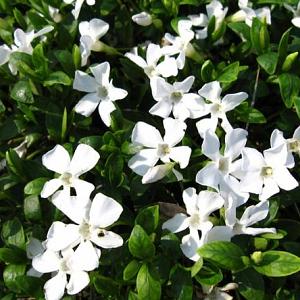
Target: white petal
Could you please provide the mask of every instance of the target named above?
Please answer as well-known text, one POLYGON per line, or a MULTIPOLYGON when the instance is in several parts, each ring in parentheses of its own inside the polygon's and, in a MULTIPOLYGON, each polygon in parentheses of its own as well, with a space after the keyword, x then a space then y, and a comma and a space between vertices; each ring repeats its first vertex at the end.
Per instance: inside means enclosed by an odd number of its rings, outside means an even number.
POLYGON ((53 272, 59 269, 60 263, 59 255, 56 253, 50 250, 46 250, 44 253, 33 257, 32 261, 32 265, 34 269, 41 273, 46 273, 53 272))
POLYGON ((296 17, 292 19, 292 24, 296 27, 300 28, 300 17, 296 17))
POLYGON ((244 92, 239 92, 241 93, 229 94, 228 94, 222 98, 222 101, 221 101, 224 106, 225 112, 232 110, 242 102, 248 98, 248 94, 244 92))
POLYGON ((200 215, 201 215, 201 219, 206 220, 208 220, 208 216, 213 212, 221 208, 224 204, 224 200, 218 193, 209 191, 201 191, 199 194, 197 203, 200 215))
POLYGON ((67 293, 70 295, 74 295, 78 293, 85 288, 89 284, 90 280, 89 281, 89 276, 86 272, 82 271, 75 271, 77 272, 72 272, 68 283, 66 286, 67 290, 67 293))
POLYGON ((92 205, 90 211, 90 218, 89 220, 92 225, 102 228, 106 228, 106 227, 111 225, 118 220, 123 210, 122 206, 116 201, 114 199, 107 196, 101 193, 97 193, 93 200, 92 205))
POLYGON ((270 142, 271 148, 276 147, 282 144, 285 144, 286 142, 286 140, 283 135, 283 132, 277 129, 274 129, 272 133, 270 138, 270 142))
POLYGON ((243 228, 242 231, 243 234, 252 235, 254 236, 259 234, 268 233, 276 233, 276 229, 274 228, 255 228, 249 227, 251 228, 243 228))
POLYGON ((268 166, 277 167, 283 167, 285 164, 287 160, 287 148, 285 144, 282 144, 274 148, 270 148, 264 151, 264 155, 266 163, 268 166))
POLYGON ((157 72, 161 74, 164 77, 177 76, 178 72, 177 65, 175 58, 166 56, 164 60, 160 63, 158 64, 156 68, 157 72))
POLYGON ((234 129, 225 135, 225 147, 224 156, 228 156, 233 160, 237 158, 241 153, 242 149, 244 148, 247 141, 247 137, 248 133, 246 130, 239 128, 235 129, 234 129))
POLYGON ((155 104, 149 111, 149 113, 155 115, 159 116, 163 118, 167 118, 170 114, 172 110, 172 103, 171 103, 167 101, 162 100, 155 104))
POLYGON ((188 188, 183 191, 183 201, 186 207, 187 212, 189 215, 193 215, 194 213, 198 211, 197 202, 198 196, 195 188, 188 188))
POLYGON ((177 57, 176 60, 177 68, 181 70, 182 69, 184 68, 185 62, 185 52, 183 51, 181 51, 177 57))
POLYGON ((218 187, 221 180, 220 175, 220 173, 215 163, 209 163, 197 173, 196 177, 196 181, 197 183, 202 185, 211 187, 215 189, 216 190, 218 190, 218 187))
POLYGON ((45 183, 41 192, 41 196, 42 198, 46 198, 50 196, 58 190, 63 184, 61 180, 59 179, 50 179, 52 180, 48 181, 45 183))
POLYGON ((198 91, 199 95, 208 100, 214 103, 220 103, 220 97, 222 90, 219 82, 218 81, 214 81, 206 84, 198 91))
POLYGON ((144 26, 148 26, 152 24, 152 19, 151 15, 146 12, 143 11, 142 13, 136 14, 132 16, 132 21, 138 24, 139 25, 144 26))
POLYGON ((70 165, 70 172, 77 177, 87 172, 93 168, 94 168, 98 161, 100 157, 99 153, 90 146, 86 144, 79 144, 76 149, 73 155, 70 165))
POLYGON ((256 171, 258 172, 249 172, 245 173, 245 175, 241 180, 240 184, 241 188, 241 191, 246 192, 248 192, 256 194, 260 194, 262 191, 263 180, 261 176, 260 175, 260 171, 256 171))
POLYGON ((185 121, 186 119, 190 117, 190 112, 189 110, 182 101, 183 99, 180 102, 174 103, 173 110, 173 114, 175 118, 181 120, 181 121, 185 121))
POLYGON ((167 118, 163 120, 163 124, 165 129, 164 142, 165 142, 171 147, 172 147, 178 144, 183 138, 184 137, 187 126, 183 121, 175 119, 169 118, 167 118))
POLYGON ((175 176, 177 180, 178 181, 182 181, 183 179, 183 175, 178 171, 174 168, 173 167, 172 172, 175 176))
POLYGON ((111 231, 104 231, 104 236, 98 236, 96 231, 93 235, 91 239, 93 243, 94 243, 100 247, 103 248, 108 249, 115 248, 119 247, 123 245, 123 240, 121 236, 111 231))
POLYGON ((45 283, 44 287, 45 295, 45 299, 48 300, 58 300, 62 298, 64 294, 65 287, 67 283, 67 278, 66 274, 62 272, 58 272, 57 275, 52 278, 45 283))
POLYGON ((142 145, 146 147, 152 148, 156 148, 159 143, 163 143, 163 141, 159 132, 156 128, 146 123, 142 122, 138 122, 135 126, 133 130, 131 138, 133 143, 142 145))
POLYGON ((83 241, 85 242, 81 242, 75 251, 70 261, 70 268, 76 270, 91 271, 95 269, 99 266, 99 258, 97 252, 95 248, 92 244, 91 241, 83 241))
POLYGON ((56 145, 54 148, 42 156, 42 162, 44 166, 48 169, 57 173, 61 174, 68 170, 70 162, 70 158, 69 154, 65 148, 60 145, 56 145))
POLYGON ((160 46, 152 43, 150 43, 147 48, 146 55, 146 59, 147 63, 149 66, 153 65, 157 65, 156 64, 162 55, 161 49, 160 46))
POLYGON ((145 60, 141 57, 132 53, 128 52, 125 54, 125 58, 126 57, 132 61, 133 62, 140 67, 144 69, 145 68, 147 67, 147 64, 145 60))
POLYGON ((44 35, 52 31, 53 31, 54 27, 50 25, 48 26, 47 26, 43 28, 34 34, 34 38, 36 38, 40 36, 44 35))
POLYGON ((206 39, 208 35, 207 27, 206 27, 201 30, 195 30, 195 33, 196 39, 206 39))
POLYGON ((201 257, 197 254, 197 252, 198 248, 201 246, 200 241, 195 239, 192 235, 187 235, 182 238, 182 243, 180 246, 181 249, 184 255, 191 260, 196 261, 201 257))
POLYGON ((175 90, 179 90, 183 93, 188 93, 192 86, 194 82, 195 78, 194 76, 189 76, 181 82, 175 82, 173 85, 175 90))
POLYGON ((111 83, 111 85, 109 89, 109 94, 108 96, 111 102, 112 101, 123 99, 128 95, 128 92, 126 90, 119 88, 114 87, 111 83))
POLYGON ((206 15, 202 13, 198 14, 200 15, 189 15, 188 18, 192 21, 192 25, 195 26, 199 26, 203 27, 208 25, 208 19, 206 15))
POLYGON ((298 127, 297 127, 293 135, 293 138, 300 140, 300 126, 298 127))
POLYGON ((128 166, 136 173, 141 176, 145 175, 149 168, 154 166, 157 162, 159 159, 157 155, 157 150, 155 149, 142 149, 128 161, 128 166))
POLYGON ((180 232, 188 228, 189 224, 189 219, 186 215, 182 213, 178 213, 172 218, 168 220, 162 224, 162 229, 167 229, 172 232, 175 233, 180 232))
POLYGON ((260 172, 262 167, 266 165, 266 163, 264 158, 262 154, 257 150, 253 148, 245 147, 242 151, 242 170, 249 171, 258 171, 260 172))
POLYGON ((173 164, 172 163, 168 163, 170 164, 159 165, 149 168, 149 169, 145 175, 143 176, 142 181, 143 184, 156 182, 166 176, 173 168, 173 164))
POLYGON ((93 67, 90 67, 90 69, 95 78, 96 81, 98 85, 102 86, 102 85, 106 86, 109 84, 110 66, 108 62, 104 62, 93 67))
POLYGON ((90 93, 81 98, 74 108, 75 112, 76 112, 86 117, 89 117, 96 109, 99 104, 100 100, 100 99, 96 93, 90 93))
POLYGON ((184 39, 184 41, 191 41, 189 40, 193 39, 194 33, 191 29, 192 25, 192 22, 189 20, 179 20, 178 25, 178 32, 180 37, 184 39))
POLYGON ((212 241, 230 241, 234 234, 231 228, 227 226, 216 226, 212 228, 207 235, 206 239, 206 243, 208 243, 212 241))
POLYGON ((109 101, 101 101, 99 105, 98 110, 100 116, 105 125, 108 127, 111 125, 111 119, 110 115, 116 108, 113 102, 109 101))
POLYGON ((92 47, 93 47, 94 43, 93 39, 89 36, 83 35, 85 36, 81 36, 80 40, 80 44, 81 60, 81 66, 85 66, 87 63, 88 57, 90 56, 92 47))
POLYGON ((75 73, 75 78, 73 82, 73 89, 78 90, 83 92, 92 93, 97 92, 97 84, 95 78, 94 78, 87 74, 81 71, 77 70, 75 73))
POLYGON ((217 127, 218 122, 218 118, 212 117, 210 118, 204 118, 196 123, 196 125, 199 135, 203 138, 204 138, 205 132, 209 130, 212 132, 215 132, 217 127))
POLYGON ((220 156, 219 152, 220 146, 219 140, 216 134, 210 130, 207 130, 204 135, 204 139, 202 145, 202 150, 203 154, 209 158, 213 161, 217 161, 220 156))
POLYGON ((259 196, 259 200, 263 201, 268 199, 275 194, 279 193, 280 190, 277 183, 276 182, 273 178, 264 178, 264 185, 261 193, 259 196))
POLYGON ((75 4, 75 8, 72 10, 72 14, 73 14, 75 19, 77 20, 79 16, 82 5, 84 1, 85 0, 76 0, 75 4))
POLYGON ((285 167, 281 167, 273 170, 273 177, 276 182, 280 188, 285 190, 288 191, 293 189, 297 187, 298 186, 298 182, 297 181, 290 173, 285 167))
POLYGON ((170 149, 170 151, 169 155, 172 160, 178 163, 181 169, 186 168, 189 162, 191 154, 192 151, 190 147, 186 146, 181 146, 177 147, 174 147, 170 149))
POLYGON ((151 78, 150 83, 152 94, 153 98, 157 101, 159 101, 165 98, 169 98, 173 90, 172 85, 170 85, 165 79, 156 76, 151 78))
POLYGON ((242 216, 239 221, 239 223, 247 227, 252 225, 266 218, 268 214, 269 210, 269 203, 268 201, 264 201, 257 204, 258 205, 253 205, 246 208, 242 216))
POLYGON ((8 62, 9 61, 10 53, 11 55, 11 50, 7 45, 3 45, 1 46, 0 47, 0 66, 8 62))

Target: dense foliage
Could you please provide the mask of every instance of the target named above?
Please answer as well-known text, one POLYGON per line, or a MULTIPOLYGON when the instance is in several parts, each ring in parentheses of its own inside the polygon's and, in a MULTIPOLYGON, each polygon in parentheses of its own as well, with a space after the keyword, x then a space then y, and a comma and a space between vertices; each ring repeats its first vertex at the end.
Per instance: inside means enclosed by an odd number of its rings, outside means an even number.
POLYGON ((282 300, 299 298, 300 244, 299 173, 300 135, 300 59, 300 7, 297 0, 216 1, 192 0, 0 0, 0 271, 0 299, 6 300, 23 298, 48 299, 65 299, 136 299, 145 300, 168 299, 213 299, 282 300))

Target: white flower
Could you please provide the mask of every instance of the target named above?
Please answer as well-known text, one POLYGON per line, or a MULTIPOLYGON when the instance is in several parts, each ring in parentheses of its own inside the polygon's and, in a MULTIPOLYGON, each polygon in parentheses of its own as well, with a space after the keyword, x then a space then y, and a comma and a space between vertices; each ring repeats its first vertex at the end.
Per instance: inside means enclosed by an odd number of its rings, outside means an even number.
POLYGON ((146 60, 145 60, 137 54, 128 52, 124 55, 144 70, 145 73, 150 79, 155 76, 161 76, 165 77, 176 76, 178 72, 177 65, 175 58, 165 56, 164 60, 160 62, 159 61, 163 55, 162 49, 159 47, 161 46, 151 43, 147 47, 146 56, 146 60))
MULTIPOLYGON (((235 14, 237 17, 238 15, 238 19, 245 22, 250 28, 252 25, 252 21, 255 17, 261 20, 265 19, 267 24, 271 24, 271 15, 270 8, 268 7, 264 7, 257 9, 252 9, 252 4, 247 1, 249 0, 239 0, 238 3, 240 9, 242 9, 235 14)), ((235 18, 235 16, 232 17, 235 18)))
MULTIPOLYGON (((234 162, 240 155, 246 143, 247 139, 247 131, 239 128, 230 130, 225 136, 225 147, 224 154, 220 154, 220 143, 218 138, 216 134, 210 130, 207 130, 204 135, 204 140, 202 146, 202 153, 206 156, 212 160, 196 174, 196 182, 202 185, 208 186, 218 190, 220 189, 220 185, 224 182, 229 186, 232 186, 232 181, 234 181, 231 174, 239 168, 239 164, 235 164, 234 162)), ((237 192, 239 194, 239 188, 237 192)))
POLYGON ((204 300, 231 300, 234 298, 227 293, 229 290, 233 290, 238 288, 238 285, 235 283, 229 283, 222 287, 202 285, 203 292, 206 294, 204 300))
POLYGON ((76 203, 83 208, 86 204, 86 198, 87 200, 94 189, 94 185, 79 178, 79 177, 93 168, 99 160, 100 156, 96 150, 89 146, 84 144, 79 144, 74 153, 74 154, 71 160, 69 154, 62 146, 58 145, 42 156, 42 164, 48 169, 61 175, 59 177, 46 182, 41 192, 41 197, 46 198, 55 193, 55 194, 52 198, 53 203, 63 212, 67 214, 69 210, 69 207, 76 203), (84 199, 85 201, 77 201, 78 197, 71 197, 71 188, 75 189, 77 195, 80 199, 84 199), (55 192, 63 185, 63 191, 55 192))
POLYGON ((163 223, 162 229, 167 229, 174 233, 180 232, 188 228, 189 228, 189 234, 183 237, 181 247, 182 250, 185 255, 192 260, 198 260, 199 256, 197 253, 197 249, 203 245, 206 235, 214 225, 209 220, 209 215, 214 211, 221 208, 225 202, 218 193, 207 191, 202 191, 197 195, 195 188, 189 188, 183 191, 183 201, 185 205, 188 216, 182 213, 177 214, 172 218, 163 223), (198 231, 201 231, 201 238, 200 240, 198 231))
POLYGON ((287 156, 286 166, 289 168, 293 168, 295 164, 293 153, 300 155, 300 125, 295 131, 292 137, 293 138, 285 139, 282 132, 277 129, 276 129, 272 132, 270 140, 271 146, 271 148, 276 147, 280 145, 285 144, 287 148, 288 153, 287 156))
POLYGON ((189 52, 193 51, 190 42, 194 37, 194 33, 191 29, 193 23, 189 20, 180 20, 178 23, 178 30, 179 36, 174 36, 168 33, 165 34, 164 38, 167 42, 171 44, 172 45, 166 46, 162 49, 162 50, 165 55, 173 55, 178 54, 177 58, 176 59, 178 69, 183 69, 185 62, 185 56, 189 54, 189 52))
POLYGON ((172 84, 170 84, 160 77, 156 77, 151 80, 151 88, 153 97, 158 103, 151 108, 149 112, 154 115, 157 115, 163 118, 168 117, 172 111, 175 118, 179 119, 183 121, 187 118, 191 118, 194 116, 193 111, 195 107, 197 113, 200 108, 204 109, 204 102, 200 96, 196 94, 192 93, 188 93, 193 83, 195 78, 192 76, 190 76, 181 82, 175 82, 172 84))
POLYGON ((211 129, 214 133, 218 124, 218 119, 221 119, 222 121, 221 125, 225 132, 232 130, 232 127, 227 118, 226 113, 232 110, 248 97, 248 94, 244 92, 241 92, 233 94, 226 94, 221 100, 221 94, 222 90, 219 81, 214 81, 204 85, 198 92, 205 99, 211 103, 206 104, 206 108, 203 112, 198 114, 198 118, 208 114, 212 116, 209 118, 205 118, 197 122, 196 125, 199 133, 202 138, 206 131, 211 129))
POLYGON ((134 172, 142 176, 143 176, 142 183, 148 183, 156 181, 162 178, 170 171, 175 171, 175 175, 178 176, 178 172, 172 168, 171 160, 178 163, 181 168, 185 168, 188 164, 191 153, 191 148, 187 146, 183 146, 173 147, 181 141, 185 134, 186 124, 178 120, 175 120, 171 118, 167 118, 162 121, 165 129, 164 139, 156 128, 144 122, 138 122, 135 126, 133 130, 131 139, 133 144, 146 147, 146 149, 142 149, 129 160, 128 165, 134 172), (154 167, 160 159, 164 164, 159 166, 154 167))
POLYGON ((62 15, 60 13, 58 8, 53 7, 49 5, 48 8, 49 14, 53 20, 53 21, 57 23, 61 22, 62 18, 62 15))
POLYGON ((73 295, 79 293, 83 289, 89 284, 89 277, 86 271, 92 271, 87 264, 86 266, 84 261, 81 261, 80 267, 77 263, 81 257, 81 249, 78 247, 75 252, 71 249, 67 249, 61 252, 61 256, 58 252, 54 252, 50 250, 46 250, 44 253, 34 257, 32 263, 34 269, 41 273, 46 273, 55 272, 53 277, 46 282, 44 286, 45 296, 46 300, 58 300, 62 298, 66 287, 68 295, 73 295), (68 281, 67 276, 70 276, 68 281))
POLYGON ((1 46, 0 47, 0 66, 8 62, 9 62, 9 65, 10 71, 11 69, 12 74, 16 75, 17 74, 17 70, 16 66, 12 64, 9 60, 10 56, 11 53, 15 52, 19 52, 26 53, 31 55, 33 51, 33 48, 31 44, 34 39, 52 31, 55 28, 52 26, 47 26, 35 33, 34 30, 30 31, 26 33, 21 29, 16 29, 14 33, 14 43, 10 48, 6 45, 5 44, 1 46))
POLYGON ((152 24, 152 18, 150 14, 148 13, 143 11, 143 12, 136 14, 132 16, 132 21, 139 25, 144 26, 148 26, 152 24))
POLYGON ((298 183, 295 179, 289 172, 286 166, 287 156, 287 148, 285 144, 278 145, 279 146, 265 150, 262 155, 260 152, 252 148, 244 148, 242 152, 242 170, 244 174, 241 179, 242 190, 256 194, 259 194, 259 200, 265 200, 279 192, 279 188, 286 190, 291 190, 297 187, 298 183))
MULTIPOLYGON (((75 7, 72 11, 72 13, 75 19, 78 19, 80 12, 82 6, 85 0, 63 0, 64 3, 69 4, 74 3, 72 2, 76 1, 75 3, 75 7)), ((96 1, 94 0, 86 0, 86 2, 89 6, 93 6, 94 5, 96 1)))
POLYGON ((294 16, 294 17, 291 22, 292 22, 293 25, 299 28, 300 28, 300 0, 297 5, 297 8, 295 9, 291 6, 285 3, 283 4, 285 8, 292 12, 294 16))
POLYGON ((115 200, 101 193, 97 193, 94 198, 85 209, 78 210, 77 212, 74 212, 75 206, 69 214, 69 218, 77 224, 65 224, 61 222, 54 222, 48 232, 45 246, 52 251, 57 251, 65 249, 65 248, 78 246, 81 250, 81 255, 80 260, 76 262, 79 266, 82 262, 86 266, 90 266, 90 269, 97 268, 101 252, 99 248, 95 247, 93 244, 106 249, 114 248, 122 246, 123 240, 121 236, 111 231, 106 229, 108 227, 118 220, 123 210, 122 206, 115 200))
POLYGON ((107 127, 111 125, 111 119, 110 115, 116 108, 113 102, 117 100, 122 99, 126 97, 128 93, 124 90, 113 86, 112 80, 109 80, 110 72, 110 66, 108 62, 105 62, 90 68, 91 71, 94 77, 92 77, 85 73, 77 70, 75 74, 75 78, 73 84, 73 88, 80 91, 89 93, 82 98, 81 98, 79 102, 76 104, 75 109, 76 112, 85 116, 90 116, 98 106, 98 110, 100 117, 107 127))
POLYGON ((207 37, 207 30, 209 22, 213 16, 214 18, 215 16, 215 29, 217 30, 220 26, 224 19, 228 10, 228 8, 223 8, 223 6, 220 1, 214 0, 207 5, 206 6, 207 15, 200 13, 200 15, 189 15, 188 18, 192 21, 192 25, 198 27, 204 27, 203 29, 195 31, 197 40, 198 39, 206 39, 207 37))
MULTIPOLYGON (((276 230, 273 228, 261 228, 249 227, 252 225, 266 218, 268 214, 269 210, 269 201, 262 201, 256 205, 253 205, 246 208, 241 218, 239 219, 236 218, 236 209, 231 209, 225 220, 226 222, 226 226, 216 226, 210 230, 209 234, 208 232, 206 243, 217 240, 230 241, 233 236, 242 234, 253 235, 253 236, 264 233, 276 233, 276 230)), ((231 206, 235 206, 233 202, 231 202, 231 206)))
POLYGON ((99 39, 106 34, 109 28, 109 24, 104 21, 100 19, 93 18, 88 22, 89 21, 84 21, 79 23, 79 31, 81 35, 80 41, 81 61, 81 66, 85 66, 87 64, 87 60, 91 53, 91 51, 100 51, 102 46, 101 41, 100 43, 99 39))

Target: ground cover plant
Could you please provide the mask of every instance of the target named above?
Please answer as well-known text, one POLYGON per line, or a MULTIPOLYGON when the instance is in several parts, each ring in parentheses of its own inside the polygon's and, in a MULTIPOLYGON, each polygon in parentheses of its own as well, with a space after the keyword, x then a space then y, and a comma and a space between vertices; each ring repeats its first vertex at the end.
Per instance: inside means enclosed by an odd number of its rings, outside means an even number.
POLYGON ((181 299, 211 299, 283 300, 300 298, 299 274, 300 264, 299 156, 300 152, 300 62, 298 56, 300 49, 300 5, 294 0, 221 1, 185 0, 0 0, 0 270, 0 299, 128 299, 132 300, 181 299))

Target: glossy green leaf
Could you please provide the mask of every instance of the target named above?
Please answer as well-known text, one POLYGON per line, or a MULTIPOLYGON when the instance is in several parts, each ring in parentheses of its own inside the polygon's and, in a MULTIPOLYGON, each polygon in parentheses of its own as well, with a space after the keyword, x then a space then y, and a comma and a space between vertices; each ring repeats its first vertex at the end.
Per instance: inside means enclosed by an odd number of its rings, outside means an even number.
POLYGON ((159 206, 157 205, 153 206, 147 207, 140 211, 135 220, 135 223, 139 225, 149 234, 150 234, 155 231, 158 225, 159 221, 159 206))
POLYGON ((281 96, 283 100, 285 105, 287 108, 291 108, 293 104, 294 98, 294 97, 298 96, 300 89, 300 81, 299 77, 293 74, 289 73, 282 73, 278 78, 281 96))
POLYGON ((12 90, 10 95, 13 100, 24 103, 33 103, 34 101, 33 95, 31 89, 29 82, 24 80, 21 80, 15 84, 12 90))
POLYGON ((52 86, 56 84, 59 84, 69 86, 72 84, 72 80, 70 78, 67 74, 61 71, 58 71, 51 73, 48 77, 44 82, 44 86, 52 86))
POLYGON ((9 264, 11 265, 6 266, 3 272, 3 277, 5 285, 12 291, 18 293, 21 291, 16 281, 16 278, 25 274, 26 266, 27 265, 19 265, 9 264))
POLYGON ((39 198, 37 195, 33 195, 26 197, 24 200, 24 214, 27 220, 37 221, 41 219, 42 215, 41 214, 41 209, 40 205, 39 198))
POLYGON ((20 221, 16 216, 14 219, 6 221, 3 225, 2 228, 2 237, 6 244, 9 245, 15 246, 19 248, 24 248, 25 246, 25 236, 24 232, 23 227, 20 221))
POLYGON ((275 72, 277 64, 278 56, 278 54, 274 52, 267 52, 257 57, 257 61, 262 68, 270 75, 273 75, 275 72))
POLYGON ((126 281, 133 279, 137 274, 141 266, 141 265, 138 261, 134 259, 135 260, 130 261, 127 265, 123 271, 123 279, 126 281))

